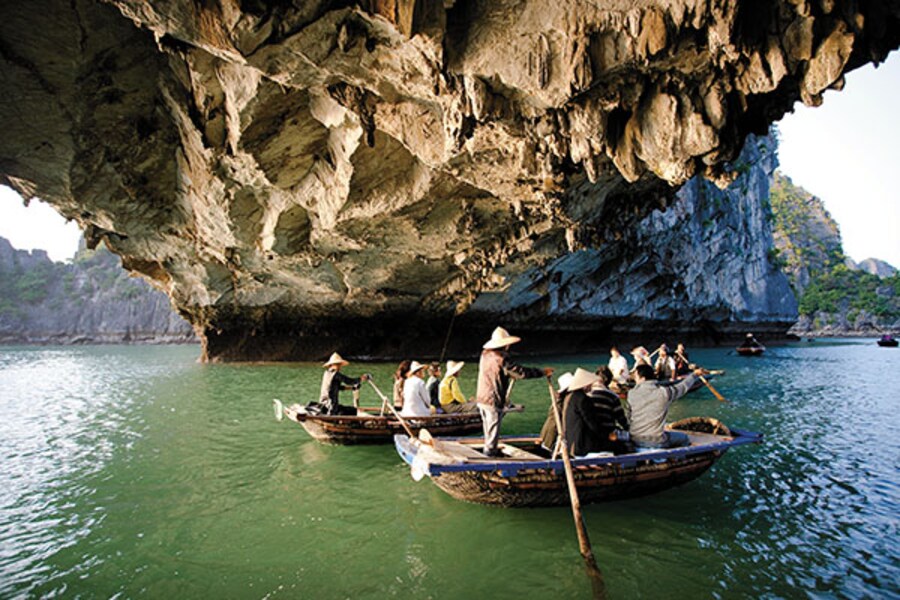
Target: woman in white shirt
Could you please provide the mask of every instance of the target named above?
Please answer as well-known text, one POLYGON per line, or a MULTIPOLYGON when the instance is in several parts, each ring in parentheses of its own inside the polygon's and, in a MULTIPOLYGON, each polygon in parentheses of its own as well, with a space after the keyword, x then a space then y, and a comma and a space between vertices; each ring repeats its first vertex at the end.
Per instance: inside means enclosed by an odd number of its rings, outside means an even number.
POLYGON ((417 361, 413 361, 405 383, 403 387, 403 407, 400 416, 414 417, 431 416, 430 400, 424 379, 425 371, 427 365, 422 364, 417 361))

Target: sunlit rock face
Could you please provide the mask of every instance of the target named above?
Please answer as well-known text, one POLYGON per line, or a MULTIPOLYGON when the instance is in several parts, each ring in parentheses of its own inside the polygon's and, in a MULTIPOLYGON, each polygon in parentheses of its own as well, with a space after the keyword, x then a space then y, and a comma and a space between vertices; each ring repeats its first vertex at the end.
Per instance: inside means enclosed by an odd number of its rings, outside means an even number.
POLYGON ((636 280, 625 276, 649 249, 637 226, 652 210, 671 205, 677 187, 698 174, 723 186, 737 173, 727 171, 750 133, 762 133, 797 100, 816 105, 827 88, 842 86, 842 73, 867 62, 882 60, 900 39, 898 2, 787 1, 497 1, 374 0, 359 2, 145 1, 34 0, 0 6, 0 68, 6 93, 0 103, 0 175, 25 196, 40 196, 83 227, 89 243, 104 239, 128 267, 163 288, 205 341, 205 358, 226 360, 319 357, 336 348, 353 355, 437 354, 445 347, 472 353, 497 322, 534 334, 533 351, 605 345, 591 323, 615 321, 617 330, 673 329, 701 321, 710 332, 729 332, 751 323, 783 331, 794 319, 790 303, 766 301, 776 280, 756 262, 707 263, 661 275, 636 280), (556 302, 535 276, 562 262, 567 276, 582 277, 576 303, 556 302), (615 255, 623 262, 603 270, 585 257, 615 255), (648 298, 640 309, 611 292, 625 285, 628 298, 648 298), (513 291, 526 288, 539 302, 517 299, 513 291), (727 292, 708 295, 717 280, 727 292), (594 287, 602 296, 584 302, 594 287))

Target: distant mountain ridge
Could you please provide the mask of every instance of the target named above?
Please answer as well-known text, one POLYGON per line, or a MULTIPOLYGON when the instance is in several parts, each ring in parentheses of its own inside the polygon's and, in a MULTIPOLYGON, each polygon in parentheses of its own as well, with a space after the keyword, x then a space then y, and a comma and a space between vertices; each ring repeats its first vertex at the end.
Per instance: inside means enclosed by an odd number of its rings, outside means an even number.
POLYGON ((71 263, 54 263, 44 250, 31 251, 17 250, 5 238, 0 238, 0 343, 54 343, 63 344, 86 343, 194 343, 197 339, 190 325, 173 310, 169 298, 142 279, 131 277, 121 266, 119 258, 102 247, 95 251, 81 249, 71 263))
POLYGON ((775 172, 770 190, 770 202, 772 211, 776 261, 788 276, 798 299, 800 317, 789 333, 801 336, 877 335, 886 331, 900 331, 900 274, 896 268, 884 261, 872 258, 856 263, 844 254, 839 227, 825 208, 821 200, 795 184, 784 174, 775 172))

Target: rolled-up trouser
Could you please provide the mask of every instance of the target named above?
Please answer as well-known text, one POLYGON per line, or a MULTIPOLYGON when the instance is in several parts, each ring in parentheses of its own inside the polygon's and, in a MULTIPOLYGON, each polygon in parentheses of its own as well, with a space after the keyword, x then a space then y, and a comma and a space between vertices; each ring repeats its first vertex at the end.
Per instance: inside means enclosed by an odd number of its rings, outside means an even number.
POLYGON ((500 426, 504 413, 493 406, 479 403, 478 408, 482 417, 485 442, 483 451, 485 455, 494 456, 498 454, 497 450, 499 438, 500 426))

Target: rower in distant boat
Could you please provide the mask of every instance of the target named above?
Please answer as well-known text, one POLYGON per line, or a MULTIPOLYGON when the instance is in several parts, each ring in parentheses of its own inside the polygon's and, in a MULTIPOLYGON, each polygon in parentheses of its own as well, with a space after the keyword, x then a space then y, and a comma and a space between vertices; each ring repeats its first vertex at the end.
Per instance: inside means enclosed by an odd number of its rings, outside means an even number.
POLYGON ((361 383, 368 381, 368 375, 364 374, 358 378, 349 377, 340 372, 341 368, 350 364, 335 351, 323 366, 326 370, 323 375, 320 393, 320 402, 325 408, 325 412, 330 415, 353 415, 357 414, 356 408, 339 404, 339 391, 344 390, 359 390, 361 383))
POLYGON ((756 340, 752 333, 747 333, 743 342, 736 348, 736 352, 740 355, 749 356, 754 356, 762 354, 766 348, 756 340))
POLYGON ((884 347, 898 347, 899 341, 889 334, 885 334, 877 342, 879 346, 884 347))
POLYGON ((503 417, 503 410, 507 403, 507 397, 511 380, 537 378, 549 376, 554 372, 552 368, 541 369, 521 366, 512 362, 509 358, 509 347, 522 339, 511 335, 503 327, 497 327, 493 332, 490 340, 484 344, 480 360, 476 399, 482 417, 485 443, 484 454, 488 456, 496 456, 501 422, 503 417))

